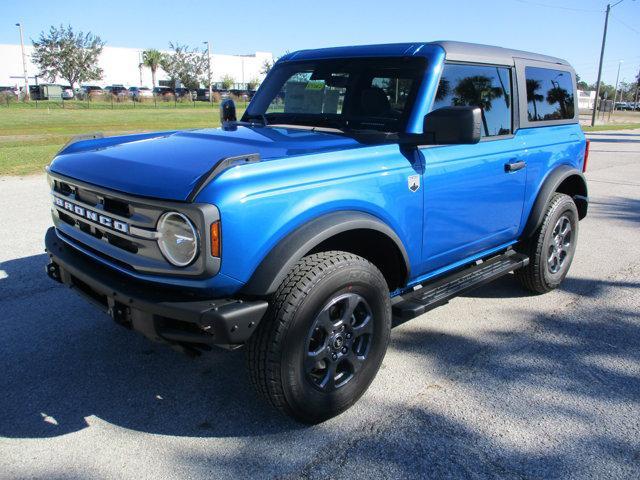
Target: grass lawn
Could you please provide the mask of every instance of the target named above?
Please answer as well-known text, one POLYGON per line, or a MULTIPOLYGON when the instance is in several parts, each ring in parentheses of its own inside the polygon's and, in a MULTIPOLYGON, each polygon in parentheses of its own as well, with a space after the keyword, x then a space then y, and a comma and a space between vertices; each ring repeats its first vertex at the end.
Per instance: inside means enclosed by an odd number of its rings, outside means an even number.
POLYGON ((0 108, 0 175, 21 175, 40 172, 47 165, 58 150, 73 136, 84 133, 102 132, 106 135, 150 131, 215 127, 219 126, 219 111, 217 106, 212 107, 204 103, 199 107, 158 108, 72 109, 48 108, 41 106, 37 109, 33 108, 0 108))
POLYGON ((593 127, 589 126, 583 126, 583 131, 587 132, 604 131, 617 130, 621 130, 640 129, 640 123, 626 123, 624 124, 615 124, 597 125, 593 127))
MULTIPOLYGON (((86 133, 102 132, 106 135, 151 131, 215 127, 219 126, 219 111, 217 105, 212 106, 204 102, 177 104, 171 102, 159 104, 157 109, 151 104, 134 106, 131 102, 111 108, 110 104, 99 102, 87 106, 86 102, 71 102, 64 103, 65 109, 61 108, 62 102, 40 102, 37 109, 34 102, 28 105, 20 104, 12 104, 0 107, 0 175, 22 175, 41 172, 61 147, 75 135, 86 133)), ((616 121, 626 122, 582 128, 587 132, 609 130, 640 129, 640 112, 616 112, 616 121)), ((242 115, 242 108, 238 108, 238 116, 242 115)))

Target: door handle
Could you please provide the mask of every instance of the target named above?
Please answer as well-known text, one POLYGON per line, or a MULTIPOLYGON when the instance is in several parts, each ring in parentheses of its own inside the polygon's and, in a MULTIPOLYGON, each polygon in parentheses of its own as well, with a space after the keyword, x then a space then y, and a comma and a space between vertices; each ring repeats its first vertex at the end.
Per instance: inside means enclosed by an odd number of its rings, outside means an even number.
POLYGON ((526 162, 524 161, 518 161, 514 162, 511 162, 504 164, 505 172, 509 173, 510 172, 514 172, 522 169, 526 166, 526 162))

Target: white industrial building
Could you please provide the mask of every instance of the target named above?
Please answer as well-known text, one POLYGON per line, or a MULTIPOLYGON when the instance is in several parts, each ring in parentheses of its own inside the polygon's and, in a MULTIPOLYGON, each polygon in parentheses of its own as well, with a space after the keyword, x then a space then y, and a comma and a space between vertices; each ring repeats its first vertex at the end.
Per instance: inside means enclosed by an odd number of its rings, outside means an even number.
POLYGON ((596 91, 586 91, 578 90, 578 102, 580 110, 593 110, 596 95, 596 91))
MULTIPOLYGON (((117 84, 122 84, 126 86, 152 86, 151 70, 146 67, 139 68, 141 56, 143 49, 113 47, 105 46, 99 60, 99 64, 103 71, 103 79, 87 83, 102 86, 117 84)), ((273 62, 273 55, 268 52, 258 52, 248 55, 228 55, 211 53, 212 82, 220 82, 224 76, 231 76, 237 84, 245 84, 255 79, 262 80, 264 75, 261 71, 265 62, 273 62)), ((20 45, 6 44, 0 44, 0 86, 16 86, 20 87, 24 86, 22 59, 20 45)), ((25 51, 27 58, 27 70, 30 84, 34 84, 38 68, 31 61, 31 53, 34 48, 30 45, 25 45, 25 51)), ((167 79, 166 73, 159 68, 156 74, 157 83, 167 79)), ((64 80, 59 78, 53 83, 66 84, 64 80)), ((46 80, 38 79, 39 83, 50 83, 46 80)))

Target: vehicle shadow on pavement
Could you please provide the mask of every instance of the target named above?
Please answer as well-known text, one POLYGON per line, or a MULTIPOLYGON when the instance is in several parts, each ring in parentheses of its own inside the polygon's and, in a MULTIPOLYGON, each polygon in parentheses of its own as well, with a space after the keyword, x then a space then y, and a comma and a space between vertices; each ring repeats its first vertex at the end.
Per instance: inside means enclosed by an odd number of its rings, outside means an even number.
MULTIPOLYGON (((632 308, 594 308, 598 301, 592 300, 583 308, 579 299, 570 312, 542 314, 514 311, 512 315, 522 318, 522 329, 480 331, 478 336, 466 336, 433 326, 427 329, 408 329, 395 333, 394 348, 406 354, 423 356, 425 368, 434 369, 446 392, 438 402, 438 390, 431 391, 429 405, 440 405, 436 412, 424 407, 416 414, 422 418, 409 422, 409 431, 384 435, 359 442, 360 461, 366 463, 368 453, 381 451, 370 446, 372 442, 388 441, 396 459, 421 452, 420 462, 430 475, 431 464, 441 465, 443 455, 456 467, 467 467, 459 474, 463 477, 540 478, 586 478, 607 471, 618 478, 636 478, 640 444, 637 438, 640 378, 637 373, 640 362, 640 312, 632 308), (467 410, 448 411, 444 406, 458 396, 470 398, 467 410), (483 423, 493 435, 478 435, 483 423), (423 435, 421 448, 419 431, 429 431, 429 437, 423 435), (490 466, 494 466, 493 473, 482 471, 490 466), (472 431, 466 425, 467 421, 476 426, 472 431), (438 416, 447 411, 445 419, 438 416)), ((625 288, 631 296, 640 294, 640 282, 620 287, 613 281, 601 288, 625 288)))
POLYGON ((640 224, 640 200, 634 198, 616 197, 611 197, 604 200, 591 200, 589 206, 589 215, 598 218, 608 218, 616 220, 620 220, 626 222, 636 225, 640 224))
MULTIPOLYGON (((536 297, 538 294, 525 290, 515 278, 513 274, 509 274, 467 293, 461 296, 471 298, 519 298, 536 297)), ((572 277, 570 273, 559 288, 559 290, 584 297, 591 298, 595 298, 602 294, 603 289, 611 287, 626 288, 635 288, 640 289, 640 282, 630 282, 572 277)))
POLYGON ((304 428, 275 411, 255 395, 245 371, 242 351, 229 352, 217 349, 193 359, 162 345, 154 344, 142 336, 117 325, 107 316, 68 289, 47 278, 44 272, 46 255, 38 255, 1 263, 0 270, 4 272, 0 281, 0 368, 0 437, 19 438, 55 437, 83 429, 93 422, 103 420, 119 427, 158 434, 185 436, 248 436, 300 429, 304 428))

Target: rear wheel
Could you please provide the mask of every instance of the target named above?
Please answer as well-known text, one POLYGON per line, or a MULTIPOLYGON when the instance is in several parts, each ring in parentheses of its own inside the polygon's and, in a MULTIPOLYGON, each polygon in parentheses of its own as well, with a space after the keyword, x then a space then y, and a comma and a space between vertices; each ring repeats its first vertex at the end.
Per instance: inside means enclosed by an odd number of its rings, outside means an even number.
POLYGON ((391 318, 389 294, 385 279, 376 267, 363 258, 344 252, 332 251, 311 255, 302 259, 287 276, 276 293, 269 312, 247 345, 247 361, 252 381, 257 390, 278 409, 302 422, 317 423, 337 415, 351 406, 366 390, 379 369, 389 341, 391 318))
POLYGON ((515 276, 525 288, 537 293, 545 293, 558 287, 567 274, 574 256, 577 243, 578 225, 578 214, 576 206, 572 198, 566 194, 555 193, 550 200, 546 209, 542 224, 530 239, 522 245, 520 249, 529 255, 530 261, 529 265, 515 272, 515 276))

